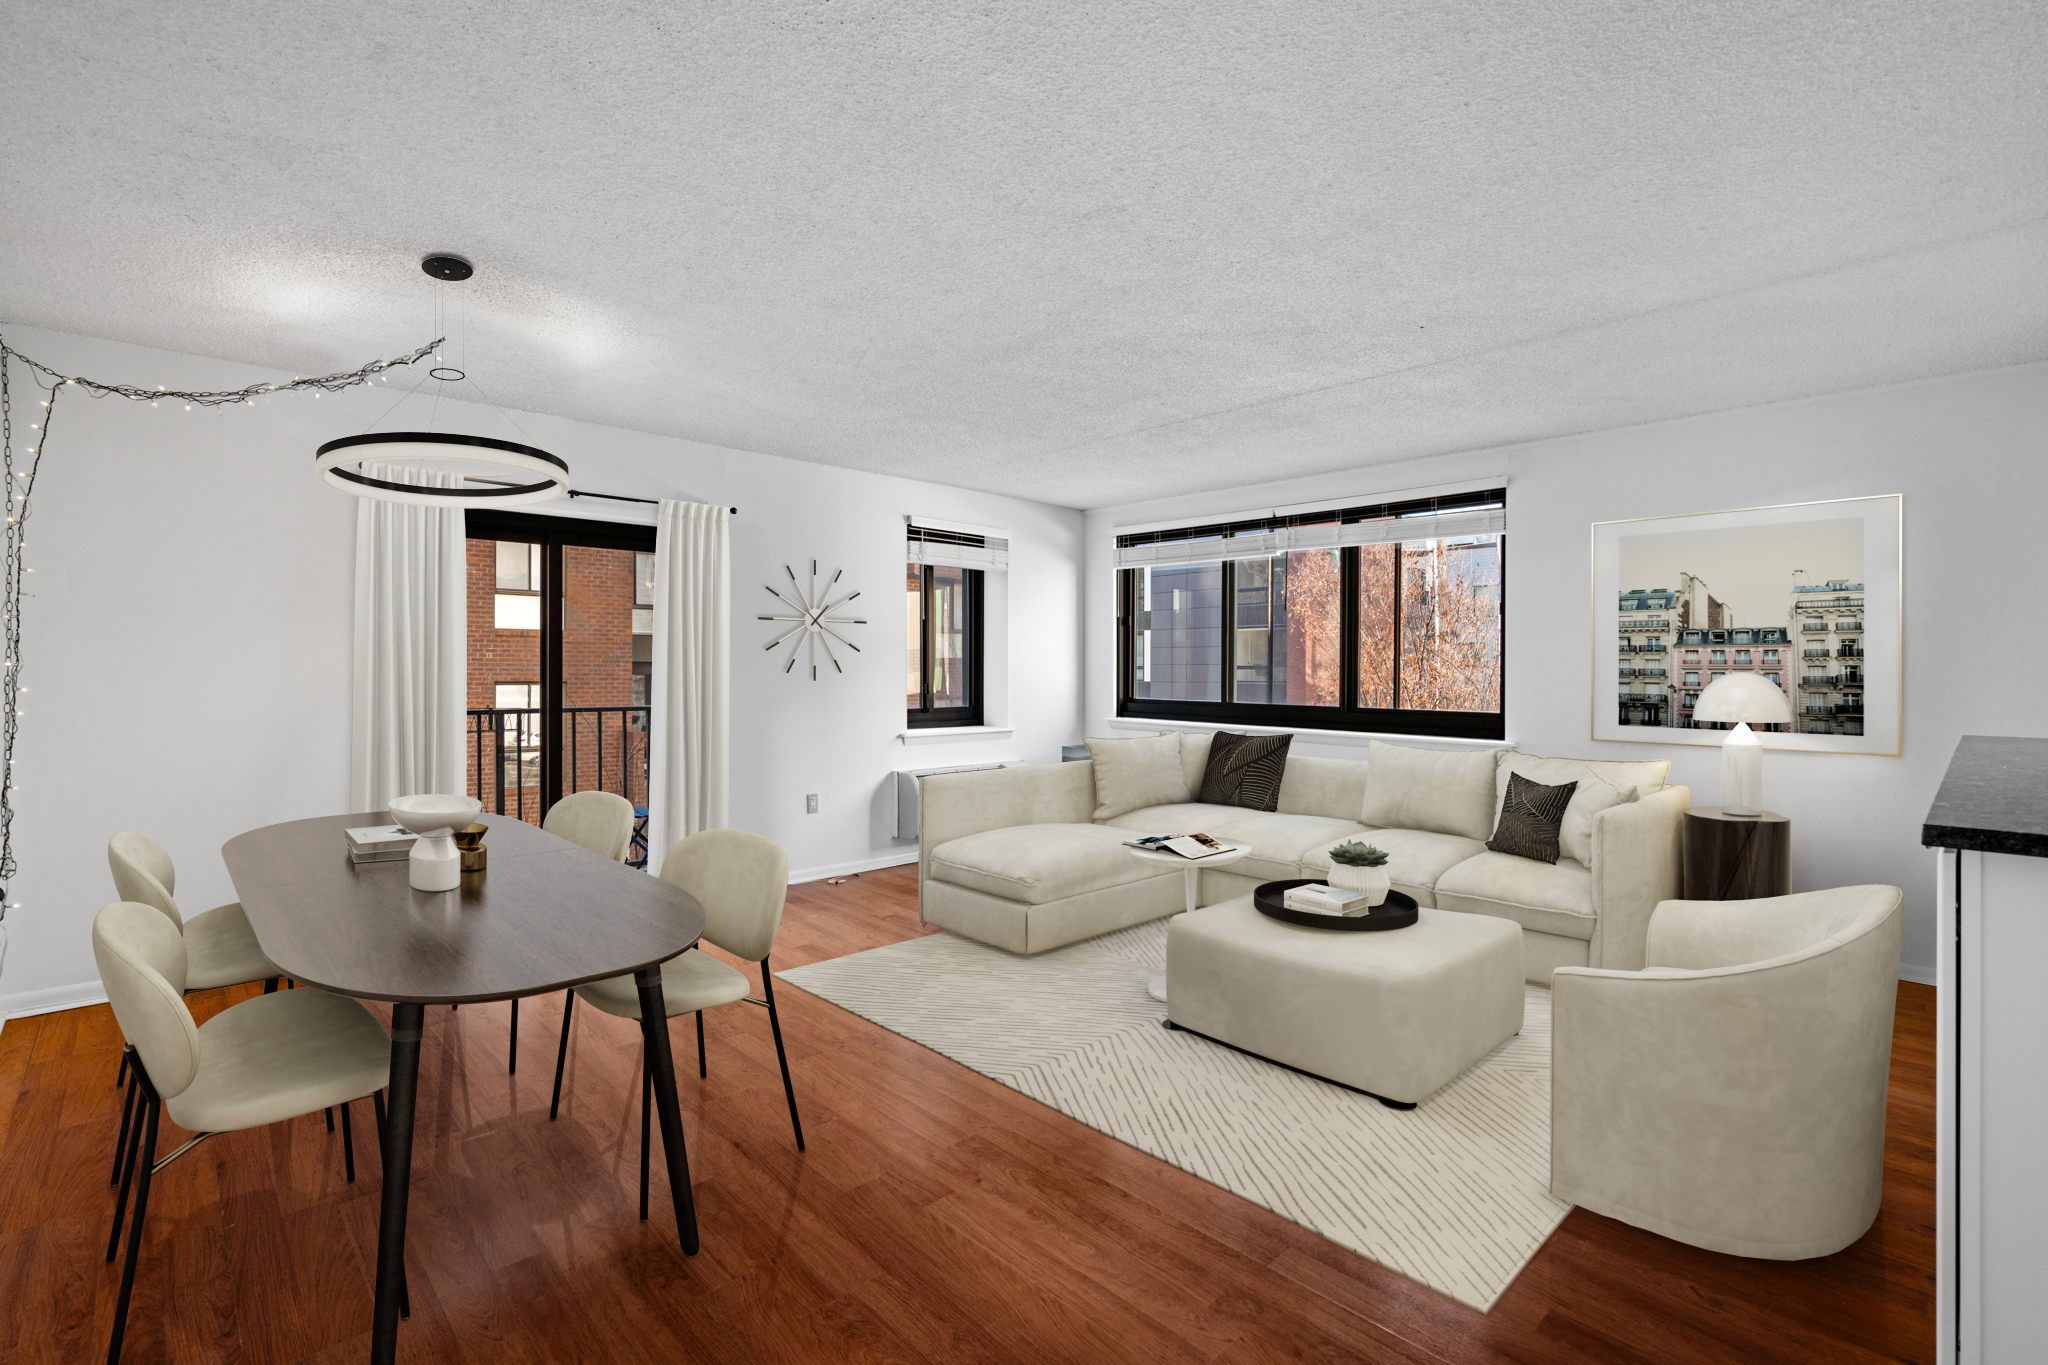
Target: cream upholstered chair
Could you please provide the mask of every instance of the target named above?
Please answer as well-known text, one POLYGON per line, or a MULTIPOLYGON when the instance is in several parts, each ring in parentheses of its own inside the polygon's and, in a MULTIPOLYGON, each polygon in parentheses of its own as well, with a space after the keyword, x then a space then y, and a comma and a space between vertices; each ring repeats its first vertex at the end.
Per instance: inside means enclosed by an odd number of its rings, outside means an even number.
MULTIPOLYGON (((693 834, 673 845, 663 861, 660 877, 696 897, 707 916, 702 940, 760 966, 764 998, 752 998, 747 977, 735 968, 694 948, 663 964, 662 981, 667 1018, 696 1014, 700 1077, 707 1074, 702 1010, 745 1001, 767 1008, 797 1149, 805 1147, 773 993, 769 959, 783 911, 788 877, 786 856, 780 846, 758 834, 719 828, 693 834)), ((611 1015, 637 1021, 640 1017, 637 987, 632 974, 575 987, 572 995, 611 1015)), ((646 1218, 648 1167, 648 1093, 652 1076, 642 1058, 641 1217, 646 1218)), ((550 1118, 558 1113, 571 1016, 566 1004, 550 1118)))
MULTIPOLYGON (((542 821, 542 829, 615 861, 625 862, 636 817, 632 804, 620 795, 599 791, 575 792, 554 803, 542 821)), ((519 999, 510 1000, 510 1040, 507 1073, 516 1074, 519 1019, 519 999)), ((564 1016, 573 1005, 572 993, 565 991, 564 1016)))
POLYGON ((135 1072, 143 1103, 124 1153, 122 1184, 106 1259, 114 1259, 132 1178, 135 1195, 108 1359, 118 1360, 154 1172, 214 1133, 257 1127, 340 1105, 349 1180, 354 1178, 348 1102, 374 1095, 382 1122, 381 1093, 388 1080, 390 1044, 385 1028, 357 1002, 319 990, 272 993, 242 1001, 197 1027, 181 996, 189 983, 187 949, 176 927, 153 905, 122 901, 101 909, 93 924, 93 947, 100 975, 119 1025, 136 1052, 135 1072), (160 1111, 197 1135, 162 1159, 155 1157, 160 1111))
POLYGON ((1650 918, 1644 971, 1558 968, 1553 985, 1552 1194, 1582 1207, 1695 1246, 1735 1255, 1784 1260, 1826 1256, 1855 1242, 1875 1221, 1882 1192, 1886 1102, 1902 923, 1902 894, 1891 886, 1857 886, 1767 899, 1726 902, 1665 901, 1650 918))

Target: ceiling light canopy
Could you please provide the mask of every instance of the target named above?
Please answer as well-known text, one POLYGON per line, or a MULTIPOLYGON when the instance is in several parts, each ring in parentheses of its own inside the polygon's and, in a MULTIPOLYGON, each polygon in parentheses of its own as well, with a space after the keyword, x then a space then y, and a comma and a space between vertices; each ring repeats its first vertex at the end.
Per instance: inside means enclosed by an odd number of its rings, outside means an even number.
POLYGON ((502 440, 450 433, 395 432, 362 434, 338 438, 321 445, 316 452, 316 468, 323 480, 333 487, 362 496, 415 505, 458 508, 523 506, 551 500, 569 491, 569 468, 564 460, 538 448, 502 440), (431 461, 440 466, 455 464, 486 467, 484 472, 464 476, 480 486, 436 487, 395 481, 365 472, 364 466, 395 461, 431 461))

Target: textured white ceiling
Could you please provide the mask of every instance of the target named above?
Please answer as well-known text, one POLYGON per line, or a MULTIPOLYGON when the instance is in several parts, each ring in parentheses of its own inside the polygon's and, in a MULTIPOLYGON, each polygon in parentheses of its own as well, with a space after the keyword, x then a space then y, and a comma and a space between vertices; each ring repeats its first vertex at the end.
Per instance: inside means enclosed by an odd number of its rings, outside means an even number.
POLYGON ((71 2, 11 8, 0 75, 0 318, 310 372, 401 352, 432 333, 435 288, 415 263, 430 248, 471 254, 479 277, 445 289, 457 352, 495 401, 762 452, 1091 506, 2048 357, 2048 6, 1963 0, 1435 3, 877 3, 433 4, 71 2))

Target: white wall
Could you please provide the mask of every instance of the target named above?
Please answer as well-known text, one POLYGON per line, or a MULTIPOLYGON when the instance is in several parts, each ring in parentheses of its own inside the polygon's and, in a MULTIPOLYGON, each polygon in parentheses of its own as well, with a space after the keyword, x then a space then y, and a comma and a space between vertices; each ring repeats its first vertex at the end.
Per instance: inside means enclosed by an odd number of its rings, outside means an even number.
MULTIPOLYGON (((267 823, 346 809, 355 499, 321 485, 310 472, 315 445, 375 423, 398 389, 278 396, 249 409, 188 411, 70 393, 59 399, 28 536, 32 591, 24 617, 24 720, 18 747, 17 881, 9 887, 11 946, 0 980, 0 1014, 64 1005, 98 994, 88 937, 91 916, 112 897, 104 841, 116 829, 142 829, 164 842, 180 866, 179 904, 194 912, 234 898, 217 850, 233 834, 267 823)), ((1078 736, 1080 512, 520 412, 531 441, 570 460, 578 488, 734 505, 733 822, 782 842, 799 878, 911 860, 915 846, 894 840, 891 769, 1006 757, 1052 762, 1078 736), (1011 530, 1012 573, 1003 591, 1011 640, 1000 722, 1015 736, 903 747, 902 518, 911 512, 1011 530), (760 646, 773 632, 754 615, 775 608, 763 586, 814 557, 861 590, 871 624, 855 635, 864 650, 845 676, 784 675, 760 646), (803 813, 809 792, 821 795, 820 814, 803 813)), ((9 328, 10 344, 64 371, 112 381, 219 390, 280 377, 246 366, 25 328, 9 328)), ((520 439, 493 410, 442 401, 438 426, 520 439)), ((568 511, 651 522, 651 507, 578 501, 568 511)), ((35 403, 18 386, 16 420, 35 403)))
MULTIPOLYGON (((1794 889, 1876 882, 1899 885, 1908 895, 1903 974, 1931 982, 1934 954, 1933 859, 1919 844, 1919 827, 1960 734, 2048 735, 2039 679, 2048 675, 2048 630, 2042 629, 2043 512, 2048 509, 2048 366, 2032 365, 1845 395, 1095 511, 1087 519, 1085 715, 1089 734, 1105 734, 1115 708, 1113 542, 1117 526, 1256 510, 1326 498, 1371 501, 1376 494, 1499 474, 1509 479, 1507 729, 1510 742, 1535 753, 1640 758, 1643 745, 1590 742, 1589 525, 1596 521, 1877 494, 1904 494, 1905 658, 1903 757, 1893 758, 1766 753, 1767 803, 1793 820, 1794 889)), ((1718 749, 1672 744, 1673 781, 1690 785, 1701 805, 1718 800, 1718 749)), ((1304 743, 1306 752, 1358 754, 1354 741, 1304 743)))

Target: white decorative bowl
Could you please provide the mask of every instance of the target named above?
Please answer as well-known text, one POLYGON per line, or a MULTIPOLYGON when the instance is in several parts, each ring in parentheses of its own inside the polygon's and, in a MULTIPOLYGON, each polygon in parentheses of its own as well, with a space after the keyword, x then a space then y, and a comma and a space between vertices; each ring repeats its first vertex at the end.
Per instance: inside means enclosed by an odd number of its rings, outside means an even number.
POLYGON ((393 821, 416 835, 427 837, 447 835, 474 822, 481 809, 481 801, 471 797, 440 794, 418 794, 393 798, 387 808, 393 821))

